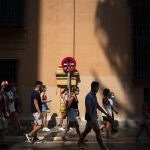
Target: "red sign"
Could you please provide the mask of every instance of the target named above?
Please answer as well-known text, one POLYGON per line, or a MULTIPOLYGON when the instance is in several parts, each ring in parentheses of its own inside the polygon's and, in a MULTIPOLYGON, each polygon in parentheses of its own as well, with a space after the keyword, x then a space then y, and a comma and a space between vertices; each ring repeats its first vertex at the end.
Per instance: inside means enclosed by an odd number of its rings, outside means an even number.
POLYGON ((71 72, 76 69, 76 62, 74 58, 70 57, 65 57, 62 61, 61 65, 62 65, 63 70, 66 72, 71 72))

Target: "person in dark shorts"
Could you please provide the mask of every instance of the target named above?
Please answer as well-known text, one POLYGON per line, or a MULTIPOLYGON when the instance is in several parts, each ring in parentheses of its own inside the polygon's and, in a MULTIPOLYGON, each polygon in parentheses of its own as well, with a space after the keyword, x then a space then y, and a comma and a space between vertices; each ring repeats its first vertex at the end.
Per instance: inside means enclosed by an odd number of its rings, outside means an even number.
POLYGON ((111 98, 111 93, 109 89, 105 88, 103 91, 103 98, 102 102, 104 109, 109 115, 109 117, 110 115, 112 119, 111 119, 106 115, 103 113, 102 114, 103 120, 103 124, 101 124, 100 129, 102 132, 103 128, 106 128, 106 137, 108 138, 112 138, 111 135, 111 126, 112 126, 114 122, 113 113, 114 111, 117 115, 118 113, 115 108, 114 108, 112 99, 111 98))
POLYGON ((86 126, 84 132, 82 133, 78 142, 79 146, 83 143, 85 138, 89 132, 90 132, 92 128, 93 129, 96 135, 96 138, 99 145, 101 149, 102 150, 109 150, 109 148, 106 148, 103 143, 100 133, 99 123, 97 119, 98 119, 97 113, 97 109, 105 114, 109 117, 111 118, 102 108, 99 104, 97 100, 96 94, 99 90, 99 83, 95 81, 94 80, 91 84, 91 90, 87 95, 85 99, 86 114, 85 114, 86 126))
POLYGON ((115 132, 119 130, 116 129, 114 122, 115 124, 115 114, 118 114, 118 112, 115 106, 114 105, 114 101, 115 97, 114 92, 111 92, 109 97, 110 105, 111 103, 112 112, 112 116, 113 120, 111 124, 111 132, 115 132))
POLYGON ((40 81, 36 81, 35 83, 35 87, 31 95, 31 101, 30 105, 32 114, 33 114, 34 120, 34 126, 31 132, 27 134, 26 133, 26 137, 29 142, 30 143, 32 144, 36 139, 36 141, 38 140, 37 137, 37 132, 41 129, 43 128, 43 123, 42 110, 42 106, 40 94, 41 88, 43 83, 40 81))

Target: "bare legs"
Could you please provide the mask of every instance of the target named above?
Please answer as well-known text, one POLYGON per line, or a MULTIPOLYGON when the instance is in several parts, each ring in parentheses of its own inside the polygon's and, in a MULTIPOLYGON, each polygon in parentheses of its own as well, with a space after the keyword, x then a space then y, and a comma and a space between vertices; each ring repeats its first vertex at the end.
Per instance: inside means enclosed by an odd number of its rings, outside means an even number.
POLYGON ((106 121, 106 123, 101 125, 100 128, 101 132, 105 127, 106 129, 106 134, 107 138, 110 138, 111 136, 111 123, 108 121, 106 121))
POLYGON ((107 138, 110 138, 111 137, 111 133, 110 128, 111 128, 111 124, 108 120, 106 123, 106 132, 107 138))
POLYGON ((75 122, 70 122, 69 120, 69 122, 63 136, 63 138, 64 140, 67 133, 72 125, 73 124, 75 124, 76 128, 76 131, 79 137, 80 137, 80 133, 79 126, 77 121, 75 122))
POLYGON ((47 127, 47 111, 46 111, 44 112, 43 113, 43 128, 47 127))
POLYGON ((44 125, 40 125, 34 124, 33 130, 27 135, 32 136, 36 136, 37 132, 44 127, 42 126, 44 125))
POLYGON ((18 113, 15 111, 16 112, 11 112, 10 117, 14 125, 16 131, 18 134, 20 127, 20 122, 18 117, 18 113))
POLYGON ((63 122, 63 121, 66 117, 66 112, 61 112, 60 124, 60 128, 62 128, 63 122))

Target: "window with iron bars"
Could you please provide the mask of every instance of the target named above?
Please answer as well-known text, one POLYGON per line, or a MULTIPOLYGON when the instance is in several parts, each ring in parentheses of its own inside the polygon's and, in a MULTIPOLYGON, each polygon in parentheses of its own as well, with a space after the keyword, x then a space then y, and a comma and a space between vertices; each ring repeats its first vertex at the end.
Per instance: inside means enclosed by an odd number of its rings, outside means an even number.
POLYGON ((9 83, 16 82, 17 82, 17 75, 18 61, 16 60, 10 60, 0 59, 0 83, 5 80, 9 82, 9 83))
POLYGON ((144 88, 144 103, 150 104, 150 88, 144 88))
POLYGON ((133 78, 137 80, 150 80, 150 0, 132 0, 132 18, 133 44, 133 78))
POLYGON ((25 0, 0 0, 0 27, 14 27, 19 28, 17 27, 23 28, 24 26, 24 14, 25 0))

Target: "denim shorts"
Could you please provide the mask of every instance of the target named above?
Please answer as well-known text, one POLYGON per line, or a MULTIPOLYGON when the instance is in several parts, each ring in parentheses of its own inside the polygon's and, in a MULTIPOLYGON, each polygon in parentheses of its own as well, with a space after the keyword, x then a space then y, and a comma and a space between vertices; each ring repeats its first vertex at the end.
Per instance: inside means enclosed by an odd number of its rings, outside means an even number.
POLYGON ((48 108, 47 104, 43 103, 45 104, 42 104, 42 112, 45 112, 48 108))
POLYGON ((77 109, 71 108, 68 114, 68 120, 73 122, 77 121, 76 117, 77 117, 78 110, 77 109))

